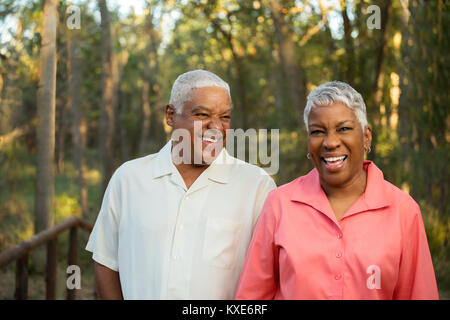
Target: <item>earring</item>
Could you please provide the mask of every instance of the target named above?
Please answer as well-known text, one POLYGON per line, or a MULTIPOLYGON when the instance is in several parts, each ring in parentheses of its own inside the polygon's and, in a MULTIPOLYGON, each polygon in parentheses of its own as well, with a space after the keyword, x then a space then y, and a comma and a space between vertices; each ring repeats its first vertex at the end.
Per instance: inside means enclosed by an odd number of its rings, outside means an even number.
POLYGON ((368 153, 372 152, 371 151, 371 147, 370 145, 366 151, 368 153))
POLYGON ((307 153, 306 157, 308 158, 306 159, 310 159, 310 153, 307 153))

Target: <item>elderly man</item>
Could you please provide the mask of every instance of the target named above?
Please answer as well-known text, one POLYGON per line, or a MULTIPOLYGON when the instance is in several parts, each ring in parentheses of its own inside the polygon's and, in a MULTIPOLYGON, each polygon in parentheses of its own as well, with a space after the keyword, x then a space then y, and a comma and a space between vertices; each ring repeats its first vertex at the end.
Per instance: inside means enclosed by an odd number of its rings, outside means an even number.
POLYGON ((233 298, 252 232, 267 194, 277 186, 264 170, 230 156, 225 149, 226 133, 230 127, 231 107, 230 90, 228 84, 210 71, 196 70, 181 74, 174 83, 169 103, 166 107, 166 121, 173 129, 172 139, 158 153, 124 163, 113 175, 106 190, 100 212, 86 248, 93 253, 98 294, 103 299, 229 299, 233 298))

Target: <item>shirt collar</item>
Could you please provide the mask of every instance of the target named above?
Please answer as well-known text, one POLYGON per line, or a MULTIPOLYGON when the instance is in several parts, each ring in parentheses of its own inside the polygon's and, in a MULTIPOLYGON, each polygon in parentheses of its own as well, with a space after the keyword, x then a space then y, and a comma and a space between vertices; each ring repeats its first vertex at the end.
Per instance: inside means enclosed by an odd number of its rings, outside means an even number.
POLYGON ((152 177, 154 178, 158 178, 173 173, 174 166, 173 166, 171 158, 172 141, 170 140, 166 144, 156 155, 154 164, 152 167, 152 177))
MULTIPOLYGON (((207 178, 213 181, 220 183, 228 183, 230 174, 231 165, 235 162, 235 158, 229 155, 224 147, 219 154, 219 155, 203 173, 202 176, 206 175, 207 178)), ((152 171, 152 178, 159 178, 166 175, 173 174, 177 170, 175 166, 172 161, 171 153, 172 147, 172 140, 169 140, 166 144, 157 154, 155 158, 155 162, 152 171)))
MULTIPOLYGON (((365 191, 361 197, 351 206, 344 216, 344 217, 361 212, 385 207, 391 205, 390 196, 386 191, 384 187, 384 177, 382 171, 371 161, 364 161, 363 165, 365 170, 367 171, 367 182, 365 191)), ((295 187, 290 200, 304 203, 313 207, 317 210, 329 216, 334 220, 335 218, 327 197, 320 184, 319 174, 316 168, 315 168, 306 175, 298 179, 297 185, 295 187)))

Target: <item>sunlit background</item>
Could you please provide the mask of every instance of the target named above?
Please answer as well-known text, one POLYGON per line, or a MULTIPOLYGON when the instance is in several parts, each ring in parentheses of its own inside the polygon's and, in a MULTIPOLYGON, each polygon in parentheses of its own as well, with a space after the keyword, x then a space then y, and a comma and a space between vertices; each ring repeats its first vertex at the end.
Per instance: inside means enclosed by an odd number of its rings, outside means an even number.
MULTIPOLYGON (((169 98, 171 86, 178 75, 191 69, 206 69, 216 73, 231 85, 233 104, 233 124, 235 128, 280 128, 280 170, 274 177, 278 186, 308 172, 313 167, 306 157, 306 135, 301 121, 306 95, 317 85, 334 79, 348 82, 363 95, 367 106, 369 122, 373 129, 374 139, 369 157, 383 170, 385 178, 412 196, 421 207, 441 297, 450 298, 450 220, 449 197, 450 166, 449 65, 448 61, 450 5, 444 1, 405 0, 393 1, 372 0, 250 1, 237 0, 231 1, 161 1, 106 1, 109 10, 114 84, 114 132, 111 136, 113 147, 109 165, 114 169, 125 161, 157 151, 168 139, 169 129, 164 123, 163 109, 169 98), (381 13, 381 29, 369 29, 367 23, 369 5, 378 5, 381 13)), ((83 217, 93 224, 98 212, 105 181, 110 177, 100 151, 104 132, 99 129, 102 105, 102 61, 101 16, 97 1, 60 1, 58 11, 55 156, 55 191, 52 223, 56 224, 74 215, 81 216, 80 190, 85 188, 87 196, 87 214, 83 217), (78 99, 84 122, 82 133, 85 140, 83 173, 84 185, 79 184, 80 169, 74 159, 72 96, 68 93, 68 38, 76 42, 79 67, 74 71, 80 78, 78 99), (68 30, 66 9, 70 3, 81 9, 81 29, 68 30)), ((0 0, 0 252, 34 235, 36 176, 36 126, 37 94, 44 0, 0 0)), ((92 299, 93 279, 89 256, 84 252, 85 236, 79 238, 82 268, 84 272, 81 298, 92 299)), ((12 298, 14 290, 14 264, 0 270, 0 298, 12 298)), ((43 297, 42 275, 30 262, 30 298, 43 297)), ((66 254, 67 238, 60 237, 58 246, 61 268, 66 254)), ((60 270, 59 287, 64 288, 64 270, 60 270)))

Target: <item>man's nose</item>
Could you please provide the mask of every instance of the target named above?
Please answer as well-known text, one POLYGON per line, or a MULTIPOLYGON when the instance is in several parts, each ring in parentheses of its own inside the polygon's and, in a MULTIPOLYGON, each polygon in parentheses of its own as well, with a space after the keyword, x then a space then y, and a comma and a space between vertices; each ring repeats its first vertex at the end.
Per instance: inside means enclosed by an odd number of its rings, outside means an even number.
POLYGON ((222 131, 223 129, 223 125, 219 118, 215 117, 212 117, 209 122, 208 125, 208 129, 210 129, 222 131))

